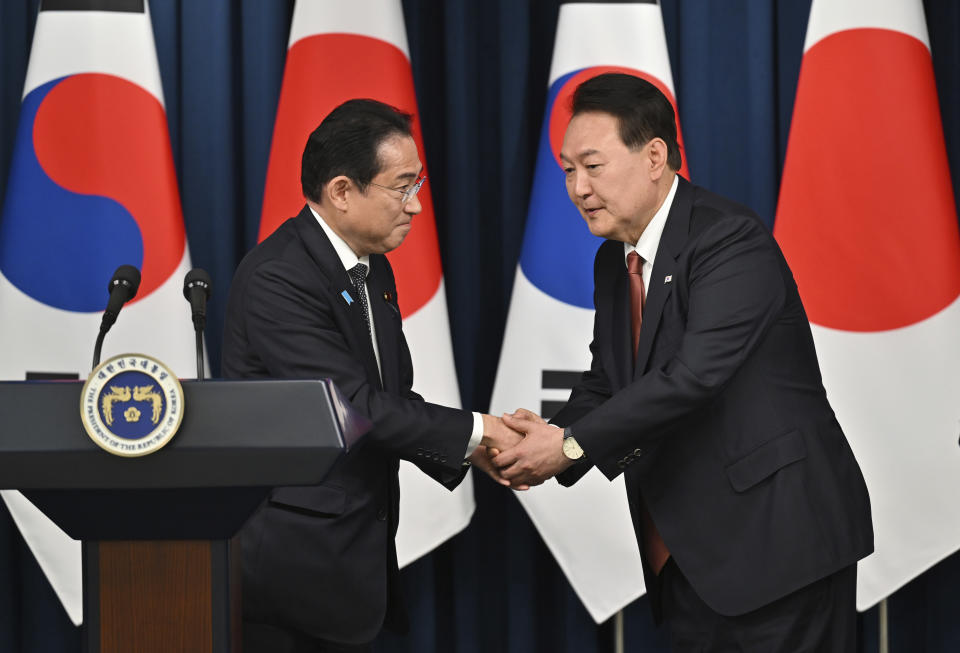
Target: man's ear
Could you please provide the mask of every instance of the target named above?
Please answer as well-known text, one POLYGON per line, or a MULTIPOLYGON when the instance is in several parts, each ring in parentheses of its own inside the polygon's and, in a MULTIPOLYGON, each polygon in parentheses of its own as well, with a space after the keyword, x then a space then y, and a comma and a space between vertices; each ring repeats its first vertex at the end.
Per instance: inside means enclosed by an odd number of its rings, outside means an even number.
POLYGON ((648 142, 646 146, 648 153, 649 169, 652 180, 656 181, 661 177, 667 164, 668 156, 668 148, 663 138, 655 137, 648 142))
POLYGON ((355 186, 349 178, 343 175, 340 175, 330 180, 325 186, 322 192, 329 203, 335 208, 340 211, 346 211, 349 206, 350 194, 356 190, 355 186))

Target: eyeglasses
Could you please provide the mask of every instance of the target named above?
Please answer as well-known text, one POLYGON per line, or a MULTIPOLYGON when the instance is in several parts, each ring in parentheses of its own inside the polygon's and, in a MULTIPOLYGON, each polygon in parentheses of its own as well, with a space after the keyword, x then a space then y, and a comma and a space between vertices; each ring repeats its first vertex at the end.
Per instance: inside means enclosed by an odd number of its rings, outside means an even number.
POLYGON ((415 183, 405 190, 402 190, 370 182, 370 185, 375 186, 390 191, 401 193, 401 204, 404 205, 411 199, 417 195, 426 180, 426 174, 418 179, 415 183))

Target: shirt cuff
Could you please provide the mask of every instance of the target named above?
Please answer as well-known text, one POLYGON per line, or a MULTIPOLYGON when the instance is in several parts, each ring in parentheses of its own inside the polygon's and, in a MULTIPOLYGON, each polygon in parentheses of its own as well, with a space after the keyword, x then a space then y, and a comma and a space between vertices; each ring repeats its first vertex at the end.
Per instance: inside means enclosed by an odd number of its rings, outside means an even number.
POLYGON ((473 412, 473 426, 471 436, 467 446, 464 458, 465 460, 471 456, 480 444, 483 436, 483 424, 482 415, 477 412, 473 412))

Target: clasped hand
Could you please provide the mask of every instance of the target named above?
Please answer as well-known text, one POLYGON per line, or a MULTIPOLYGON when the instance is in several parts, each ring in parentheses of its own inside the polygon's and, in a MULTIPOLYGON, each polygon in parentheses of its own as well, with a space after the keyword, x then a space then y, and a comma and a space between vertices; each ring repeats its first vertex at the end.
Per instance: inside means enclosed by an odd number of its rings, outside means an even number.
POLYGON ((484 435, 480 445, 470 458, 473 464, 487 473, 497 483, 518 490, 525 490, 532 486, 538 485, 569 467, 573 463, 562 452, 563 430, 548 424, 543 418, 526 409, 519 409, 511 414, 504 414, 502 419, 483 414, 484 435))

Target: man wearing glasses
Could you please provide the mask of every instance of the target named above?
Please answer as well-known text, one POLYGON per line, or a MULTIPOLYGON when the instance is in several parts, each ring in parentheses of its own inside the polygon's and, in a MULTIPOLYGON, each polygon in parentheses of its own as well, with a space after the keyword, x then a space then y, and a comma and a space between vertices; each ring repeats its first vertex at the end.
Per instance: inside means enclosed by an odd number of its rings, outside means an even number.
POLYGON ((411 129, 411 116, 374 100, 351 100, 333 110, 309 137, 302 159, 301 182, 307 205, 246 256, 237 270, 228 300, 223 357, 224 378, 329 378, 375 426, 362 444, 346 455, 317 487, 277 488, 242 530, 244 645, 245 653, 365 651, 381 629, 406 630, 394 540, 399 518, 399 459, 407 459, 451 490, 464 478, 467 459, 490 472, 485 446, 507 448, 521 437, 490 416, 427 403, 412 391, 413 370, 402 328, 394 277, 385 253, 401 245, 422 205, 416 197, 425 180, 411 129))

